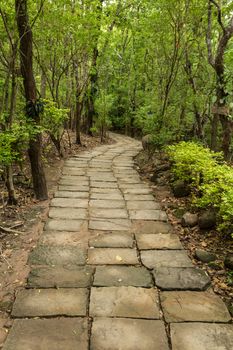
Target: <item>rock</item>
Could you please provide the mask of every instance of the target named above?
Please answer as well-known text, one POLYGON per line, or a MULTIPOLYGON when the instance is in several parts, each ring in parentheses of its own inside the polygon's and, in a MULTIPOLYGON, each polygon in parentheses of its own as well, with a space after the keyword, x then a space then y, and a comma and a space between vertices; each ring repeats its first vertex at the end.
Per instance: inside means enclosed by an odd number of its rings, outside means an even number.
POLYGON ((218 271, 222 270, 222 266, 217 264, 218 263, 213 262, 209 262, 208 265, 211 269, 218 271))
POLYGON ((183 227, 192 227, 196 226, 198 222, 198 218, 197 214, 193 214, 188 212, 184 214, 181 220, 181 223, 183 227))
POLYGON ((144 150, 147 151, 152 151, 154 148, 153 140, 153 136, 150 134, 146 135, 142 138, 142 145, 144 150))
POLYGON ((182 180, 178 180, 174 182, 172 186, 173 193, 176 198, 180 198, 189 196, 191 192, 191 191, 188 185, 182 180))
POLYGON ((217 259, 216 255, 210 252, 209 252, 202 250, 197 249, 195 252, 195 255, 197 259, 205 263, 208 263, 216 260, 217 259))
POLYGON ((201 215, 199 216, 198 220, 198 224, 201 229, 210 229, 216 226, 216 215, 214 211, 208 210, 210 211, 207 211, 201 215))
POLYGON ((229 270, 233 270, 233 254, 228 254, 225 259, 224 262, 225 267, 231 269, 229 270))
POLYGON ((229 311, 232 317, 233 317, 233 304, 231 304, 226 307, 228 307, 228 311, 229 311))
POLYGON ((170 163, 167 163, 159 165, 155 168, 154 173, 151 178, 151 181, 155 182, 156 180, 158 181, 159 179, 157 178, 165 177, 169 177, 170 175, 170 170, 171 166, 170 163))

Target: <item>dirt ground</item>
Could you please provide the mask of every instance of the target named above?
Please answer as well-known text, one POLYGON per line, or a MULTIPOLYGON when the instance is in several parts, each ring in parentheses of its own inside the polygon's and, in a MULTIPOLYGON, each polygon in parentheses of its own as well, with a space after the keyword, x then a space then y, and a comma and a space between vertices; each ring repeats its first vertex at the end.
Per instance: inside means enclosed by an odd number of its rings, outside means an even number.
POLYGON ((157 153, 153 156, 148 156, 148 152, 142 151, 136 158, 137 168, 143 178, 151 184, 156 198, 162 203, 163 208, 167 213, 170 221, 174 226, 174 230, 179 236, 184 246, 188 251, 191 258, 194 264, 207 271, 211 278, 214 291, 224 299, 233 317, 233 272, 224 267, 224 260, 227 253, 233 253, 233 239, 228 235, 224 235, 214 230, 200 230, 197 225, 193 228, 184 228, 181 224, 181 218, 186 211, 192 210, 190 198, 175 198, 170 187, 169 182, 171 178, 171 174, 170 170, 164 171, 164 175, 157 182, 157 179, 153 179, 157 165, 167 164, 167 159, 157 153), (217 260, 212 263, 206 264, 196 259, 195 254, 195 249, 201 249, 213 253, 217 256, 217 260))
MULTIPOLYGON (((31 176, 28 165, 24 170, 23 177, 21 172, 19 177, 16 175, 16 183, 15 187, 18 198, 18 206, 6 206, 6 191, 4 183, 0 181, 0 192, 2 200, 0 204, 0 350, 7 335, 9 327, 11 326, 10 314, 14 300, 16 291, 25 285, 29 269, 27 265, 27 261, 29 253, 36 245, 43 228, 44 223, 47 217, 49 203, 56 189, 58 180, 64 163, 64 159, 78 153, 96 147, 101 144, 99 138, 82 135, 82 141, 83 145, 79 146, 74 143, 74 133, 69 135, 71 143, 71 148, 67 146, 68 140, 65 146, 65 156, 63 160, 58 157, 54 148, 49 145, 44 150, 44 156, 45 170, 50 199, 42 202, 35 200, 30 181, 24 181, 31 176), (13 230, 5 233, 4 228, 13 230)), ((112 143, 113 141, 109 139, 104 143, 112 143)), ((16 168, 14 170, 15 174, 20 170, 16 168)))

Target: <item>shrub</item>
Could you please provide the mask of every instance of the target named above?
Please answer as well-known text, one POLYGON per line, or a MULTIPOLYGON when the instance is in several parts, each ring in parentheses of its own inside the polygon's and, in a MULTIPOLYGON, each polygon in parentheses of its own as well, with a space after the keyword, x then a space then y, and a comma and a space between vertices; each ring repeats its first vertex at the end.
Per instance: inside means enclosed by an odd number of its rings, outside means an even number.
POLYGON ((180 179, 185 181, 190 184, 192 190, 193 204, 198 207, 203 208, 214 208, 218 214, 219 223, 218 228, 221 230, 229 230, 233 229, 233 169, 223 162, 223 155, 220 153, 215 153, 199 144, 194 142, 181 142, 176 145, 168 146, 166 149, 170 159, 173 163, 172 169, 175 179, 180 179))

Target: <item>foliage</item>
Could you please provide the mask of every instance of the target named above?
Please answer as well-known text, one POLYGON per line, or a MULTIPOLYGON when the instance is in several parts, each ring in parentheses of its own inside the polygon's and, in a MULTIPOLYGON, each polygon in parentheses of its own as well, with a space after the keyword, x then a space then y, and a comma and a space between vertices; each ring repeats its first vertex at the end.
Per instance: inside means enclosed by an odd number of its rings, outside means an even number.
POLYGON ((14 122, 11 128, 1 132, 0 135, 0 164, 4 166, 11 165, 13 162, 22 160, 23 153, 27 147, 29 140, 33 138, 36 134, 41 132, 41 128, 37 126, 33 122, 29 123, 23 123, 19 124, 14 122))
POLYGON ((110 112, 112 108, 114 101, 114 96, 109 94, 107 96, 105 91, 102 91, 97 99, 96 99, 95 103, 95 107, 98 114, 98 117, 96 121, 95 120, 95 125, 96 129, 100 132, 101 137, 103 137, 106 131, 111 125, 110 112))
POLYGON ((62 108, 58 108, 57 103, 54 102, 50 100, 43 100, 43 104, 44 106, 42 116, 42 125, 45 131, 47 131, 51 134, 58 138, 60 137, 61 131, 64 127, 64 124, 68 117, 68 114, 69 110, 67 109, 62 108))
POLYGON ((204 208, 212 207, 217 211, 219 219, 219 230, 230 230, 233 226, 233 168, 223 163, 223 155, 220 153, 215 153, 200 144, 193 142, 181 142, 175 145, 169 146, 166 149, 170 159, 173 164, 173 173, 175 178, 183 180, 190 184, 193 194, 193 202, 197 207, 204 208))

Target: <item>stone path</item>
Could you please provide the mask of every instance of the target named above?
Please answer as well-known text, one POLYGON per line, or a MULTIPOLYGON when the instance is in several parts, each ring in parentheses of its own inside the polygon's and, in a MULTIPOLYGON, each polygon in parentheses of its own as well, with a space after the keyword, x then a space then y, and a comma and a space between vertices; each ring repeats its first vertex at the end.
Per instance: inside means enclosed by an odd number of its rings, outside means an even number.
POLYGON ((38 245, 30 255, 28 263, 32 267, 26 288, 17 293, 12 313, 14 323, 3 349, 8 350, 167 350, 233 350, 233 326, 226 306, 212 291, 209 278, 204 271, 194 268, 186 252, 168 222, 166 214, 155 200, 148 184, 143 183, 134 167, 133 157, 140 151, 140 142, 121 136, 116 136, 117 144, 102 146, 90 152, 83 153, 66 161, 56 194, 52 201, 48 219, 38 245))

